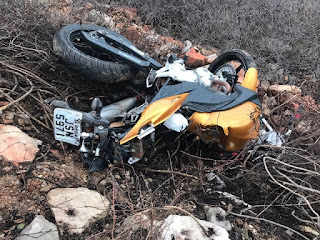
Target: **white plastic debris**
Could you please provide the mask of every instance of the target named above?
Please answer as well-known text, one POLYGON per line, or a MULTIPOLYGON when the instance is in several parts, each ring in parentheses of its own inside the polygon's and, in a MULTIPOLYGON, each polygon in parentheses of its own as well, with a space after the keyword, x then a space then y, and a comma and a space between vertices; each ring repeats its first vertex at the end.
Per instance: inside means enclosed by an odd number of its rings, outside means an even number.
POLYGON ((169 117, 164 123, 165 126, 169 129, 177 132, 181 132, 186 129, 186 128, 188 125, 188 120, 180 113, 175 113, 169 117))
POLYGON ((184 82, 193 82, 202 84, 208 87, 212 86, 212 81, 217 77, 214 75, 207 69, 200 67, 196 69, 192 70, 187 70, 184 64, 184 63, 183 59, 176 59, 178 60, 174 60, 171 64, 168 60, 164 67, 160 69, 155 72, 155 78, 164 77, 170 77, 175 80, 177 81, 184 82))
POLYGON ((189 239, 196 240, 230 240, 228 232, 223 228, 211 222, 204 221, 199 219, 195 219, 189 216, 169 215, 164 221, 158 222, 161 224, 159 229, 160 231, 160 236, 157 238, 160 240, 170 240, 174 239, 185 240, 189 239))
POLYGON ((262 117, 261 120, 262 122, 266 127, 268 131, 264 130, 262 130, 260 131, 260 135, 257 141, 258 146, 259 145, 265 143, 270 144, 268 145, 280 146, 284 145, 288 136, 291 134, 291 130, 290 130, 284 135, 283 135, 278 132, 273 130, 273 129, 270 125, 265 118, 262 117))

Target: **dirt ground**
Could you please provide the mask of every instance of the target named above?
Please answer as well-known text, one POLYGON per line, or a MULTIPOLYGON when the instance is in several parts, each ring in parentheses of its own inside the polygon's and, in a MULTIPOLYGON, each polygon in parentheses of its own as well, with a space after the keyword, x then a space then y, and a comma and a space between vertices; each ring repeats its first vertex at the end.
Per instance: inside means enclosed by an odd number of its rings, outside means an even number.
MULTIPOLYGON (((168 144, 159 144, 159 150, 154 158, 136 164, 132 166, 124 163, 113 165, 103 171, 90 173, 82 161, 76 147, 56 142, 53 137, 51 121, 52 113, 45 100, 54 98, 67 100, 71 105, 80 110, 88 110, 93 97, 99 96, 104 102, 111 94, 125 92, 127 83, 115 85, 94 82, 71 71, 52 53, 52 39, 55 32, 64 24, 82 21, 103 25, 115 29, 133 41, 143 50, 152 53, 158 57, 164 56, 177 42, 168 36, 152 40, 140 37, 147 32, 156 32, 151 26, 145 25, 134 9, 117 7, 105 3, 77 1, 59 1, 45 5, 22 4, 14 1, 0 4, 2 15, 0 54, 0 107, 24 94, 30 86, 28 79, 34 84, 35 90, 24 99, 1 112, 0 123, 11 124, 18 127, 29 135, 42 141, 39 152, 34 162, 17 166, 0 158, 0 239, 13 239, 19 235, 21 224, 29 224, 38 213, 51 222, 56 222, 46 200, 47 193, 52 189, 62 187, 84 187, 98 191, 111 201, 114 211, 107 218, 95 222, 80 235, 64 234, 60 239, 144 239, 148 235, 152 239, 157 235, 143 230, 132 233, 122 224, 126 217, 144 211, 153 219, 163 219, 170 214, 185 214, 181 209, 201 219, 205 219, 204 206, 220 206, 229 213, 227 217, 233 225, 229 239, 304 239, 292 231, 297 231, 307 239, 316 239, 316 235, 302 229, 307 226, 319 232, 319 220, 313 212, 320 213, 319 176, 310 174, 319 171, 319 116, 319 111, 300 102, 296 103, 306 107, 297 113, 293 105, 281 102, 281 96, 271 97, 262 87, 258 94, 269 99, 266 103, 271 112, 269 120, 276 129, 284 133, 289 129, 293 130, 286 148, 261 147, 250 152, 254 148, 251 143, 236 156, 225 159, 218 159, 213 149, 192 136, 186 135, 179 138, 171 134, 162 135, 168 144), (222 188, 216 180, 208 181, 205 175, 211 172, 217 174, 226 185, 222 188), (280 174, 285 172, 296 184, 285 184, 286 178, 280 174), (154 50, 164 43, 171 46, 154 54, 154 50), (302 125, 303 131, 298 131, 297 126, 303 121, 308 127, 302 125), (226 196, 223 192, 236 196, 239 200, 226 196), (141 26, 136 30, 132 30, 132 26, 141 26), (291 116, 299 113, 299 119, 291 116), (305 188, 297 188, 297 183, 305 188), (167 206, 176 206, 169 210, 167 206), (9 93, 9 98, 2 92, 9 93)), ((311 81, 315 81, 314 76, 305 76, 311 81)), ((315 93, 311 85, 310 92, 315 93)))

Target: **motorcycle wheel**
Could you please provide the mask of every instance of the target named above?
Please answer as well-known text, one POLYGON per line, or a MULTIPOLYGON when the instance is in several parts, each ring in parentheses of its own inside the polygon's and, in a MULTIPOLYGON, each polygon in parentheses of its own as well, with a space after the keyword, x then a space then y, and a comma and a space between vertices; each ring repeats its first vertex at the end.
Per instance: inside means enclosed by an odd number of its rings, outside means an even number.
POLYGON ((100 26, 89 24, 73 24, 62 27, 56 34, 53 41, 53 50, 68 66, 77 72, 93 80, 102 82, 113 83, 127 80, 134 76, 137 71, 126 64, 120 62, 116 59, 110 57, 110 56, 96 52, 81 39, 81 31, 93 31, 101 29, 111 33, 117 37, 129 42, 129 40, 113 31, 109 29, 100 26))
POLYGON ((245 73, 250 67, 252 67, 256 68, 256 64, 253 58, 250 54, 243 50, 239 50, 237 49, 235 50, 229 51, 222 54, 215 59, 210 65, 208 69, 208 70, 214 74, 218 71, 221 66, 227 63, 235 61, 235 62, 239 62, 240 66, 235 69, 237 74, 238 73, 243 69, 245 73))

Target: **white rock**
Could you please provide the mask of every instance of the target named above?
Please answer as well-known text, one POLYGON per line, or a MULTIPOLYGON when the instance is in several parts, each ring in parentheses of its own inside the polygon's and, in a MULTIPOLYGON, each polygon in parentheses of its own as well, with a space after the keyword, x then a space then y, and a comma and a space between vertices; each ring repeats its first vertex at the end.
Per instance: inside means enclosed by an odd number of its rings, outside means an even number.
POLYGON ((33 239, 42 240, 59 240, 59 234, 56 225, 52 223, 47 220, 41 215, 37 215, 31 223, 26 227, 23 230, 20 234, 16 239, 17 240, 35 240, 33 239))
POLYGON ((211 222, 223 228, 228 231, 230 231, 232 227, 230 221, 225 219, 225 218, 227 215, 226 211, 219 207, 211 207, 205 206, 204 209, 207 216, 207 221, 211 222))
POLYGON ((228 233, 225 229, 214 224, 210 222, 205 221, 198 219, 196 220, 189 216, 170 215, 165 220, 156 224, 161 227, 159 228, 160 232, 159 240, 170 240, 174 239, 185 240, 189 239, 196 240, 230 240, 228 233), (199 222, 203 228, 200 227, 199 222), (206 233, 202 230, 205 229, 206 233))
POLYGON ((103 218, 107 215, 110 203, 106 198, 97 192, 86 188, 58 188, 50 191, 47 196, 47 199, 56 221, 58 226, 66 225, 70 233, 79 233, 83 232, 88 225, 96 220, 103 218))

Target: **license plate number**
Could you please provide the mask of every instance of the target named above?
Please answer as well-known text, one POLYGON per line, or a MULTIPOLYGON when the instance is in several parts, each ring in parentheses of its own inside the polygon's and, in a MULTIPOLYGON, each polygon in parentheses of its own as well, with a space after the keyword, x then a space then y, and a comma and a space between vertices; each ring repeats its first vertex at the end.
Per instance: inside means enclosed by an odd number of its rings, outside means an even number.
POLYGON ((54 135, 56 140, 64 142, 78 146, 80 145, 81 125, 82 117, 82 113, 70 110, 58 108, 57 107, 54 111, 54 135))

